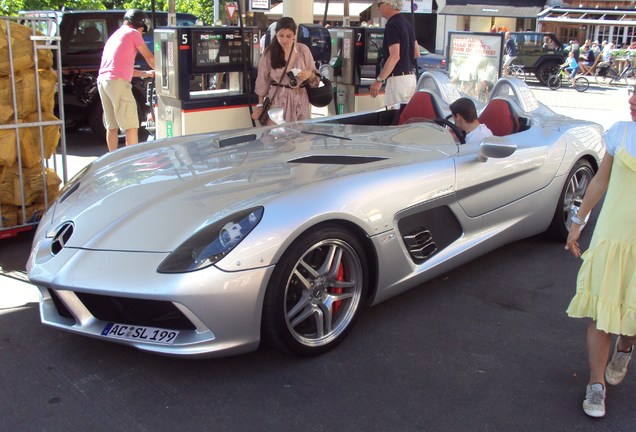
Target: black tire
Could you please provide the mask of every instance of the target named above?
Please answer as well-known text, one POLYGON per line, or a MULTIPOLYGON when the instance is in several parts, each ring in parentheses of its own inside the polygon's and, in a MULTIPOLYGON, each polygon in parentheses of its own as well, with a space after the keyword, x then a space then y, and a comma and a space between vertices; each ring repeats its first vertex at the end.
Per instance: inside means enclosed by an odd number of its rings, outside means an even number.
POLYGON ((550 76, 547 82, 547 85, 549 89, 554 91, 560 88, 562 83, 562 78, 560 74, 557 74, 550 76))
POLYGON ((548 237, 556 241, 565 241, 568 235, 571 222, 571 205, 579 207, 587 189, 594 175, 594 171, 591 165, 587 160, 581 159, 574 166, 568 175, 564 186, 559 198, 552 221, 546 233, 548 237))
POLYGON ((559 71, 559 64, 555 63, 546 63, 541 65, 538 69, 536 74, 537 78, 543 85, 547 85, 548 80, 551 75, 556 75, 559 71))
POLYGON ((584 77, 576 77, 575 80, 575 89, 580 92, 582 92, 586 91, 589 87, 589 81, 584 77))
POLYGON ((368 265, 364 250, 357 238, 348 231, 335 224, 326 224, 315 228, 305 233, 290 246, 276 266, 265 295, 262 324, 263 340, 281 350, 305 356, 319 355, 333 348, 341 342, 351 330, 364 304, 368 283, 368 265))

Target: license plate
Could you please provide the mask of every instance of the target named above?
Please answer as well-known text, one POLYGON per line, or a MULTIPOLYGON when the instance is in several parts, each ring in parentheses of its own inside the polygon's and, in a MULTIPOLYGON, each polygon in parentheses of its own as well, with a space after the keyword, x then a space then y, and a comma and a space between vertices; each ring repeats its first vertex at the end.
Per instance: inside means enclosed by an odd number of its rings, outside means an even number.
POLYGON ((180 331, 150 327, 127 325, 112 323, 108 323, 100 334, 103 336, 119 339, 169 345, 174 343, 180 331))

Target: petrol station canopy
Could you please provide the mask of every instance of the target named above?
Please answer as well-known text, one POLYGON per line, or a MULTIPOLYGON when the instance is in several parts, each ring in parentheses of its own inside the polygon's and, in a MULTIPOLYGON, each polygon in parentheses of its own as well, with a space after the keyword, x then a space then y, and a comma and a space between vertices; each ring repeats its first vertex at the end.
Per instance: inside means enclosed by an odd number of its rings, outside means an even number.
MULTIPOLYGON (((342 21, 344 14, 344 5, 342 1, 330 1, 328 11, 327 20, 332 21, 342 21)), ((349 15, 351 21, 359 21, 359 17, 361 13, 373 5, 373 1, 365 2, 354 2, 350 1, 349 6, 349 15)), ((313 8, 314 19, 317 21, 323 21, 326 3, 322 2, 314 1, 313 8)), ((271 8, 270 11, 264 13, 271 19, 277 19, 283 16, 283 3, 279 3, 279 4, 271 8)))

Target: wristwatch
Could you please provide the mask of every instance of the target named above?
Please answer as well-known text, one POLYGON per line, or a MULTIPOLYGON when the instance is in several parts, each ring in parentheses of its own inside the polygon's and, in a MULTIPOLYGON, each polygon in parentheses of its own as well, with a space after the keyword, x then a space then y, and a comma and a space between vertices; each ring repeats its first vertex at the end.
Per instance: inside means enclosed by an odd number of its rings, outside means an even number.
POLYGON ((572 203, 571 208, 572 213, 571 220, 572 222, 582 227, 585 226, 586 222, 579 217, 578 213, 579 207, 573 204, 572 203))
POLYGON ((378 81, 376 82, 385 83, 386 80, 382 78, 379 76, 374 80, 378 81))

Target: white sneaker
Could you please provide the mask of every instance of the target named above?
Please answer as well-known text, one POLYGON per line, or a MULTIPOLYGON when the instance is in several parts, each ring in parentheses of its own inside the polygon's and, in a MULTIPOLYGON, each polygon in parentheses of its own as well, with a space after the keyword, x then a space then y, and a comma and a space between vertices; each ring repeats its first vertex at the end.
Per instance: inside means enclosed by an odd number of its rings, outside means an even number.
POLYGON ((599 383, 595 383, 586 386, 586 396, 582 404, 584 412, 589 416, 594 417, 603 417, 605 414, 605 389, 603 385, 599 383))
POLYGON ((618 343, 620 337, 616 342, 612 356, 605 370, 605 378, 608 384, 613 385, 618 385, 624 378, 626 374, 628 365, 630 361, 633 349, 627 353, 618 351, 618 343))

